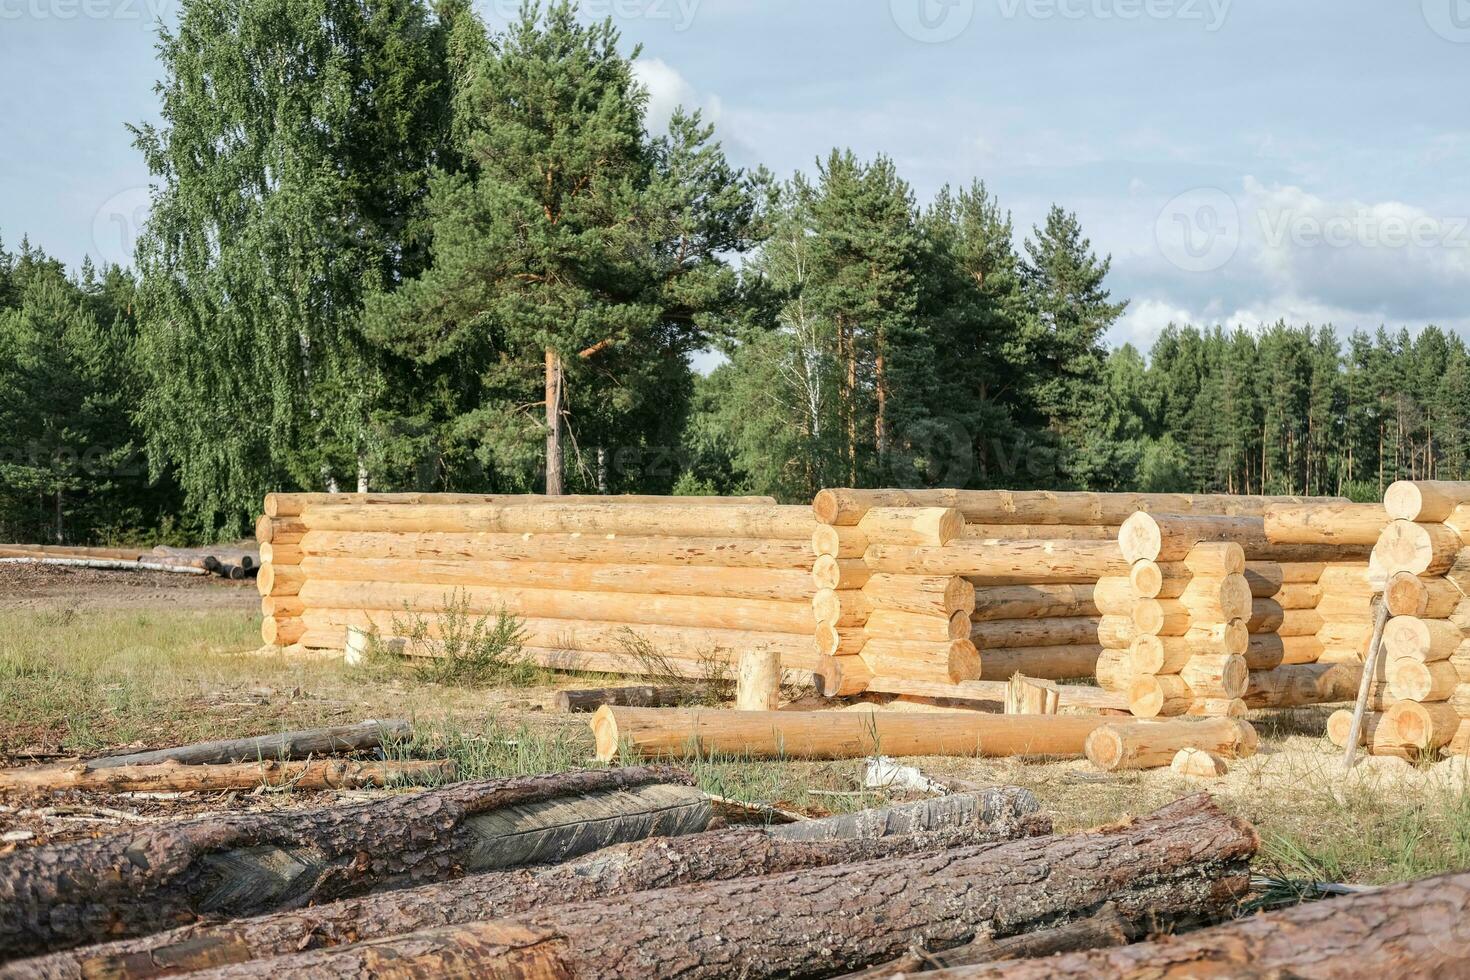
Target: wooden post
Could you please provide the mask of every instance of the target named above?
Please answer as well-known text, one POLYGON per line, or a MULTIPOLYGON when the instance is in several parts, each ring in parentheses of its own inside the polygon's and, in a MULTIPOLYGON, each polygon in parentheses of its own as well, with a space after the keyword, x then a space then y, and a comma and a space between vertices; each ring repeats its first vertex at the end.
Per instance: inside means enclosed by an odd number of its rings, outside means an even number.
POLYGON ((1380 595, 1374 598, 1374 630, 1365 662, 1352 720, 1346 740, 1343 764, 1344 771, 1349 771, 1354 767, 1357 749, 1363 733, 1363 721, 1382 649, 1382 638, 1389 616, 1387 604, 1380 595))
POLYGON ((774 711, 778 707, 780 698, 781 660, 779 651, 759 649, 742 651, 738 663, 736 683, 736 711, 774 711))
POLYGON ((1054 685, 1029 678, 1018 672, 1009 679, 1005 705, 1005 714, 1057 714, 1059 705, 1060 696, 1054 685))

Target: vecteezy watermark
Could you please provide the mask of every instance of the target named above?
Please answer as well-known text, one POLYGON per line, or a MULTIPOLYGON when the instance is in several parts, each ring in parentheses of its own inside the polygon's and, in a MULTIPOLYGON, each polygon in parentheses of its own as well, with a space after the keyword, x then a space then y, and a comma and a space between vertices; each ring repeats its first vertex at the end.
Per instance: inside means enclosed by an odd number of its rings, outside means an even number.
POLYGON ((1008 21, 1022 17, 1035 20, 1062 19, 1066 20, 1131 21, 1149 20, 1199 23, 1208 33, 1220 30, 1226 22, 1233 0, 997 0, 1001 16, 1008 21))
POLYGON ((1242 225, 1240 212, 1233 198, 1221 189, 1212 187, 1190 190, 1171 199, 1157 215, 1154 232, 1157 246, 1166 259, 1181 270, 1192 272, 1207 272, 1219 270, 1232 260, 1240 246, 1242 225))
MULTIPOLYGON (((589 19, 598 21, 610 18, 616 21, 628 21, 637 20, 669 23, 675 32, 687 31, 692 25, 703 0, 581 0, 579 5, 580 13, 589 19)), ((519 18, 523 0, 483 0, 476 6, 490 11, 497 20, 514 22, 519 18)))
POLYGON ((136 243, 146 223, 151 207, 151 199, 147 187, 135 187, 118 193, 103 203, 94 216, 92 231, 93 244, 98 258, 105 264, 130 265, 134 257, 136 243))
POLYGON ((1257 212, 1256 217, 1263 242, 1270 248, 1345 248, 1396 249, 1470 248, 1470 217, 1443 218, 1427 215, 1384 214, 1364 208, 1334 215, 1304 214, 1290 210, 1257 212))
POLYGON ((174 9, 176 0, 0 0, 0 20, 51 20, 64 21, 87 20, 142 21, 152 24, 166 18, 174 9))
POLYGON ((1470 0, 1422 0, 1422 10, 1425 21, 1435 33, 1451 41, 1458 43, 1470 43, 1470 0))
POLYGON ((890 14, 896 26, 904 33, 915 40, 926 43, 941 43, 952 40, 964 32, 973 20, 975 9, 975 0, 889 0, 890 14))

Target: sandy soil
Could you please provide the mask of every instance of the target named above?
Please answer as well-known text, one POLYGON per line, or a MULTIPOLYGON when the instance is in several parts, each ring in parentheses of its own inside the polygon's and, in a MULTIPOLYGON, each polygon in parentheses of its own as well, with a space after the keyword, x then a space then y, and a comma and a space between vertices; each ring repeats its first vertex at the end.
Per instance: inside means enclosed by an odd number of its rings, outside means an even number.
POLYGON ((106 609, 144 607, 177 610, 213 610, 258 608, 259 598, 253 580, 231 581, 211 575, 192 575, 145 571, 120 571, 38 565, 0 564, 0 608, 45 611, 68 609, 106 609))

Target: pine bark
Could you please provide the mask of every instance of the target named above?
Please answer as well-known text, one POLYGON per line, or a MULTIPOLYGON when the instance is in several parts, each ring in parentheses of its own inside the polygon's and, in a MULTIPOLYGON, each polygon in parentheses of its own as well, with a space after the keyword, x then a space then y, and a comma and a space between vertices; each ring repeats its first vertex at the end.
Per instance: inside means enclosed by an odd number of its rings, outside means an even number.
POLYGON ((1073 977, 1288 977, 1298 980, 1378 979, 1393 977, 1464 977, 1466 948, 1470 941, 1470 922, 1463 913, 1470 904, 1470 873, 1461 872, 1271 912, 1192 933, 1114 949, 1077 953, 1036 961, 952 969, 924 975, 933 980, 975 980, 1004 977, 1008 980, 1037 980, 1073 977))
MULTIPOLYGON (((159 824, 99 839, 28 849, 0 862, 0 959, 164 930, 195 921, 200 915, 251 915, 388 888, 412 887, 506 864, 497 848, 516 827, 501 818, 506 808, 532 806, 560 798, 601 799, 616 791, 645 792, 653 783, 691 784, 689 774, 668 767, 638 767, 478 781, 352 805, 245 814, 223 814, 159 824)), ((654 819, 629 826, 630 835, 610 840, 586 833, 556 858, 563 859, 605 845, 670 830, 702 830, 710 815, 706 800, 691 789, 684 794, 699 805, 650 811, 654 819)))
POLYGON ((1109 901, 1128 922, 1158 929, 1223 914, 1248 886, 1248 863, 1258 844, 1251 826, 1220 811, 1205 795, 1168 806, 1151 817, 1072 836, 1039 838, 796 871, 748 880, 689 885, 644 893, 634 902, 597 901, 566 905, 514 918, 487 920, 226 968, 207 975, 222 978, 501 976, 522 978, 773 977, 829 976, 898 958, 919 935, 934 949, 947 949, 983 938, 1000 939, 1090 915, 1109 901))
POLYGON ((131 980, 250 961, 478 920, 489 910, 509 916, 553 906, 694 883, 738 879, 903 855, 921 854, 1050 833, 1050 819, 1032 814, 991 825, 977 822, 922 833, 848 840, 785 840, 758 830, 733 830, 645 841, 608 848, 569 863, 531 869, 473 875, 454 882, 388 892, 258 918, 185 927, 156 935, 75 950, 17 963, 0 973, 9 980, 76 980, 99 976, 131 980))

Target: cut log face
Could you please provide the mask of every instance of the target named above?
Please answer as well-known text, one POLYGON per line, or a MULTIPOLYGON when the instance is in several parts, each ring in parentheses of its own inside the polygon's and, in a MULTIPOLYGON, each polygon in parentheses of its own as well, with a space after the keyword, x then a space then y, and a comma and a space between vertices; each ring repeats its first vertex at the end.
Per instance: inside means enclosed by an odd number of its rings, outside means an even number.
POLYGON ((231 969, 235 977, 362 977, 391 971, 401 976, 600 977, 616 980, 677 975, 764 977, 832 975, 891 960, 906 952, 917 935, 938 949, 965 944, 979 937, 1000 938, 1084 916, 1110 903, 1126 921, 1163 929, 1185 920, 1220 916, 1248 886, 1248 861, 1257 848, 1256 834, 1245 822, 1227 817, 1202 795, 1178 802, 1148 818, 1097 831, 795 871, 751 880, 692 885, 641 893, 635 902, 596 901, 553 907, 520 917, 459 925, 305 953, 231 969), (755 895, 770 914, 750 914, 755 895))
POLYGON ((1215 718, 1203 720, 1182 720, 1158 723, 1122 722, 1101 726, 1090 735, 1087 744, 1087 756, 1092 763, 1105 771, 1154 768, 1169 766, 1180 751, 1186 749, 1200 749, 1229 758, 1243 758, 1256 754, 1259 740, 1254 728, 1246 721, 1229 718, 1215 718))
POLYGON ((1417 522, 1439 522, 1450 516, 1456 507, 1470 501, 1470 483, 1447 481, 1399 481, 1392 484, 1385 493, 1385 508, 1387 516, 1393 519, 1417 522))
POLYGON ((1430 619, 1447 619, 1465 596, 1451 582, 1441 579, 1425 578, 1406 572, 1401 572, 1389 577, 1385 591, 1385 598, 1390 614, 1394 616, 1415 616, 1430 619))
POLYGON ((1396 519, 1385 530, 1374 550, 1383 563, 1385 575, 1392 575, 1403 572, 1415 575, 1437 575, 1448 570, 1463 547, 1458 534, 1444 524, 1421 524, 1396 519))
POLYGON ((1228 765, 1224 758, 1206 750, 1195 748, 1180 749, 1169 766, 1174 773, 1185 777, 1211 779, 1223 777, 1228 773, 1228 765))
POLYGON ((1427 662, 1448 660, 1456 651, 1465 637, 1459 626, 1446 620, 1432 620, 1409 616, 1398 616, 1389 620, 1384 630, 1382 642, 1384 652, 1390 658, 1404 658, 1427 662))
POLYGON ((226 814, 155 824, 110 837, 31 848, 0 861, 0 957, 12 957, 171 928, 206 915, 242 916, 389 887, 404 887, 520 863, 558 860, 623 840, 703 830, 711 817, 707 798, 689 786, 688 774, 659 766, 460 783, 444 788, 342 806, 247 814, 226 814), (549 810, 556 800, 591 801, 583 817, 601 819, 594 834, 549 830, 575 816, 578 808, 549 810))

